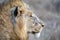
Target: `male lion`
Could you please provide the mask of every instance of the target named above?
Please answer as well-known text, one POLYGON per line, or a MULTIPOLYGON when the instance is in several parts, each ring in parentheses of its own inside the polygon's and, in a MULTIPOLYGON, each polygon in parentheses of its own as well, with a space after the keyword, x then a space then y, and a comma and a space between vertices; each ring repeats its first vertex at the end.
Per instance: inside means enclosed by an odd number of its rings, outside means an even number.
MULTIPOLYGON (((26 6, 25 3, 21 0, 10 0, 6 2, 3 2, 0 7, 0 40, 28 40, 28 34, 30 33, 34 34, 39 37, 41 31, 44 26, 43 22, 41 21, 40 20, 34 13, 27 9, 27 6, 26 8, 27 4, 26 6)), ((7 0, 5 0, 5 1, 6 1, 7 0)))

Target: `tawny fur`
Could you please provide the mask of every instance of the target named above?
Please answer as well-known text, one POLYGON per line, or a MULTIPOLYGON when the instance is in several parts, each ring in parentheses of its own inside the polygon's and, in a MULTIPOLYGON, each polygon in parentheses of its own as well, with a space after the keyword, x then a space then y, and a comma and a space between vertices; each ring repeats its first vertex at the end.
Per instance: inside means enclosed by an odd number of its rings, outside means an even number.
POLYGON ((0 11, 0 40, 28 40, 28 35, 24 25, 24 17, 22 16, 18 18, 21 18, 17 20, 15 27, 13 27, 13 25, 10 19, 11 14, 10 16, 9 12, 10 10, 8 9, 12 9, 10 8, 18 6, 23 6, 24 9, 23 10, 24 14, 26 10, 26 9, 23 1, 21 0, 10 0, 9 2, 5 3, 5 2, 1 4, 0 11))
MULTIPOLYGON (((44 24, 42 21, 40 21, 40 19, 32 12, 28 9, 28 5, 26 5, 27 4, 22 1, 22 0, 9 0, 6 2, 6 0, 2 4, 0 4, 0 40, 28 40, 28 33, 32 33, 32 34, 40 34, 43 28, 44 24), (17 16, 13 17, 14 16, 14 13, 11 12, 13 11, 13 8, 18 7, 18 12, 17 12, 17 16), (35 20, 37 20, 35 21, 35 20), (27 33, 27 32, 29 32, 27 33), (33 21, 32 20, 33 20, 33 21)), ((39 36, 39 35, 36 35, 39 36)))

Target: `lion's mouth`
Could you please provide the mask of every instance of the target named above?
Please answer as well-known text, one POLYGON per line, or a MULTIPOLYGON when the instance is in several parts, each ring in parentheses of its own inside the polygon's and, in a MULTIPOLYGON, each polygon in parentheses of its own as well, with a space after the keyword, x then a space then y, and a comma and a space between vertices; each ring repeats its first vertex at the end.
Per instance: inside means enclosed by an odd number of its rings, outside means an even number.
POLYGON ((30 33, 35 34, 40 32, 34 31, 32 31, 27 33, 30 33))
POLYGON ((39 33, 39 32, 32 31, 32 35, 33 34, 39 33))

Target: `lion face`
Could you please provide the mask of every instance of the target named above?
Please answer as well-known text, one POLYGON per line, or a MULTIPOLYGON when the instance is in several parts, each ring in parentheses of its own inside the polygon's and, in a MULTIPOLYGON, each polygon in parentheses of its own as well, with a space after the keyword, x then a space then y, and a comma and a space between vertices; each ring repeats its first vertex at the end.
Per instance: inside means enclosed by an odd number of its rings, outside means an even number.
POLYGON ((26 19, 26 24, 28 33, 32 33, 33 34, 37 37, 39 37, 42 30, 44 26, 44 23, 32 12, 28 11, 26 19))
MULTIPOLYGON (((14 8, 14 10, 12 10, 13 11, 12 14, 13 16, 12 16, 12 19, 14 20, 13 22, 14 22, 13 24, 17 23, 15 21, 16 21, 15 19, 16 17, 21 17, 21 16, 24 16, 25 25, 28 33, 31 33, 34 34, 36 37, 39 37, 40 34, 44 26, 44 23, 34 13, 28 10, 27 11, 22 10, 22 8, 18 8, 18 7, 14 8), (15 17, 14 17, 15 14, 15 17), (15 13, 14 12, 15 12, 15 13)), ((13 9, 13 8, 12 8, 13 9)))

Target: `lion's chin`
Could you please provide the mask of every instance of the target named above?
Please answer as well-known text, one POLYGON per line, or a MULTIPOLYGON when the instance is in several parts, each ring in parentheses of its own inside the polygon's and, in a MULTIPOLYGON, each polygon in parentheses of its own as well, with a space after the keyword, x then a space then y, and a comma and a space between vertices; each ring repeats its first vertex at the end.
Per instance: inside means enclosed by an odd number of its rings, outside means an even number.
POLYGON ((35 38, 39 38, 42 30, 43 28, 42 29, 41 27, 40 32, 34 34, 35 38))
POLYGON ((40 33, 38 33, 34 34, 35 39, 36 38, 39 38, 40 37, 40 33))

